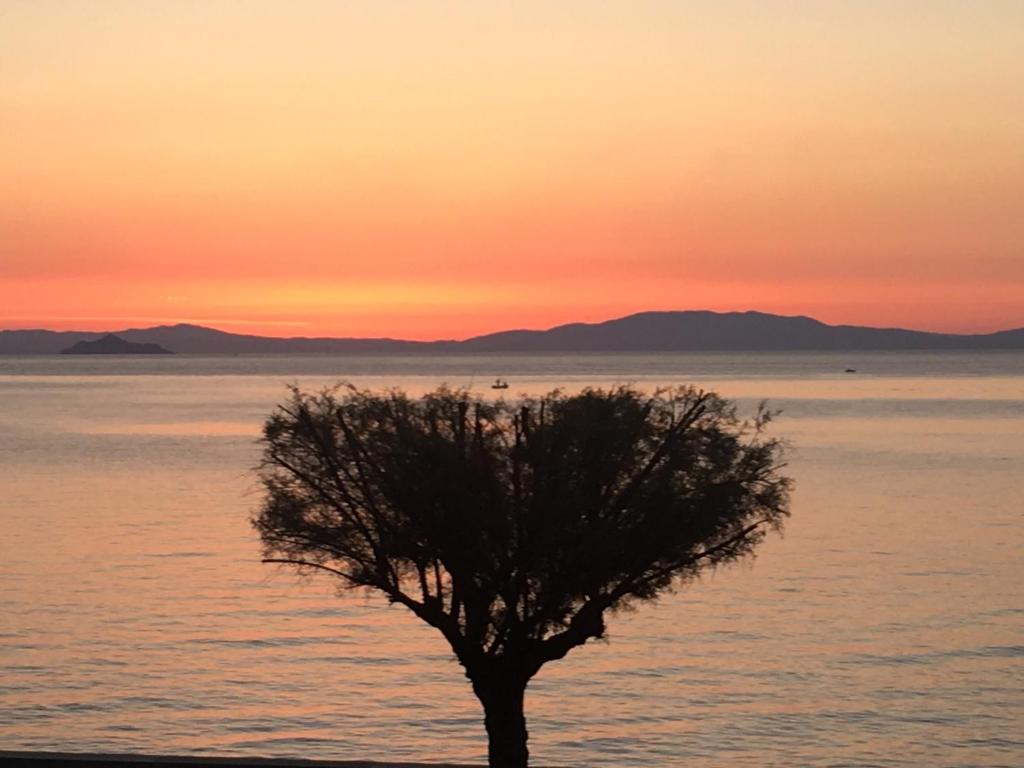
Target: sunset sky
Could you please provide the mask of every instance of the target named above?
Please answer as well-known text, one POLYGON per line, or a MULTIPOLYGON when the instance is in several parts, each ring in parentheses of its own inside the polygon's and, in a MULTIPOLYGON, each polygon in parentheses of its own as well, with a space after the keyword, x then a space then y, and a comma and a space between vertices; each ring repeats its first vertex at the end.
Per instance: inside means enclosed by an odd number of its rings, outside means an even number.
POLYGON ((851 323, 974 332, 1024 325, 1024 2, 928 0, 717 0, 373 2, 153 2, 6 0, 0 8, 0 328, 107 329, 181 321, 273 335, 463 337, 492 330, 604 319, 646 309, 762 310, 851 323))

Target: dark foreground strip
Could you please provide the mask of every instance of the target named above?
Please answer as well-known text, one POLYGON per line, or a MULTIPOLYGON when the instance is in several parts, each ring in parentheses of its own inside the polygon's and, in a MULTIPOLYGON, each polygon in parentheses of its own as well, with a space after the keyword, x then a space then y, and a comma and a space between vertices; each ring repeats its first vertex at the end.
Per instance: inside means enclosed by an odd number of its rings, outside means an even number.
POLYGON ((480 768, 475 766, 435 763, 302 760, 288 759, 221 757, 160 756, 113 754, 79 754, 73 753, 0 751, 0 764, 5 768, 102 768, 109 766, 116 768, 480 768))

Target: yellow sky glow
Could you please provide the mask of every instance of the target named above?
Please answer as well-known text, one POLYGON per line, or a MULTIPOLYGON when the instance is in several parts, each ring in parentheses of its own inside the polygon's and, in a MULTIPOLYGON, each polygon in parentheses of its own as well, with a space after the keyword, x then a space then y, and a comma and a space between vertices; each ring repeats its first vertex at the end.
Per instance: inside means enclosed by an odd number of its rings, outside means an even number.
POLYGON ((274 334, 461 337, 506 327, 537 327, 649 309, 748 309, 811 314, 827 321, 971 331, 1024 325, 1024 89, 1020 88, 1024 7, 1020 2, 837 2, 481 2, 54 2, 21 0, 5 5, 0 52, 0 327, 104 327, 192 319, 274 334))

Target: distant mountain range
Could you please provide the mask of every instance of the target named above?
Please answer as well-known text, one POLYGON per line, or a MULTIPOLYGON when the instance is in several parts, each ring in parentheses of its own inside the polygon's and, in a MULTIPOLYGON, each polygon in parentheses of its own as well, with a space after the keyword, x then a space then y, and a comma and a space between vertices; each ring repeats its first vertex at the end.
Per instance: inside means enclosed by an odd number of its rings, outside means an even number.
POLYGON ((111 355, 142 354, 146 355, 159 354, 171 354, 170 351, 155 343, 147 343, 131 342, 112 334, 108 334, 94 341, 79 341, 65 349, 61 350, 60 354, 73 355, 111 355))
MULTIPOLYGON (((382 338, 278 338, 236 334, 196 325, 184 324, 114 331, 121 340, 136 344, 155 344, 172 352, 193 354, 397 354, 632 352, 855 350, 1024 350, 1024 328, 977 335, 945 334, 899 329, 826 324, 808 317, 788 317, 757 312, 721 313, 706 311, 643 312, 599 323, 574 323, 543 330, 510 330, 466 339, 422 342, 382 338)), ((109 332, 59 332, 44 330, 0 330, 0 355, 56 354, 80 342, 95 342, 109 332)))

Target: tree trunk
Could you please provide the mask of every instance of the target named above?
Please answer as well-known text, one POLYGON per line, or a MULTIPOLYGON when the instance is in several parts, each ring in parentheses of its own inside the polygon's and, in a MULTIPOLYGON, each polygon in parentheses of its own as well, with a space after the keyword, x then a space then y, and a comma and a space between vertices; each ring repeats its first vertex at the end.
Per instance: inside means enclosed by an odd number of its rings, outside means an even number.
POLYGON ((487 675, 472 678, 473 689, 483 706, 485 717, 485 726, 488 736, 488 755, 490 768, 528 768, 527 732, 524 711, 524 700, 526 681, 499 675, 487 675))

